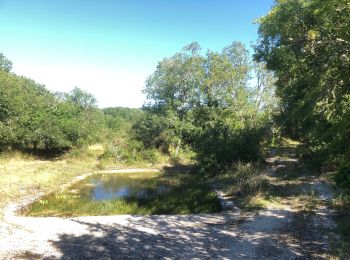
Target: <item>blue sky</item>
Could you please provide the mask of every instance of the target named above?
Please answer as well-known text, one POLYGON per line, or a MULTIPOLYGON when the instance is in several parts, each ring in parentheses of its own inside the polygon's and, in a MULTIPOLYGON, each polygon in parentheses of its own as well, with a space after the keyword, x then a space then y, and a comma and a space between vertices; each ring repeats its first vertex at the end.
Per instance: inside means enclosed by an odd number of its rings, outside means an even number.
POLYGON ((0 0, 0 50, 14 63, 13 71, 18 74, 27 76, 55 91, 68 91, 77 86, 95 95, 100 107, 115 106, 142 107, 144 99, 142 91, 146 77, 154 71, 158 61, 175 53, 185 45, 194 41, 198 41, 204 50, 210 49, 219 51, 233 41, 240 41, 248 45, 257 39, 257 25, 253 24, 254 19, 266 14, 273 4, 273 0, 125 0, 58 0, 54 1, 40 0, 0 0))

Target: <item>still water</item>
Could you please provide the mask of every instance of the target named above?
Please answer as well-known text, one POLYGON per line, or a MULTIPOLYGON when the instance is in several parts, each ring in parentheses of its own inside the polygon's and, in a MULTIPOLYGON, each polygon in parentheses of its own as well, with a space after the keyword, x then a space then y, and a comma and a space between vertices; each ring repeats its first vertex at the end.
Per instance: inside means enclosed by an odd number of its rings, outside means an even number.
POLYGON ((82 184, 90 187, 90 199, 94 201, 110 200, 117 199, 123 199, 134 198, 138 200, 147 200, 152 199, 158 196, 170 191, 170 186, 160 181, 159 178, 155 179, 153 178, 157 177, 157 174, 148 174, 146 179, 143 174, 135 173, 137 174, 130 174, 126 175, 120 174, 111 174, 97 175, 89 178, 82 184))

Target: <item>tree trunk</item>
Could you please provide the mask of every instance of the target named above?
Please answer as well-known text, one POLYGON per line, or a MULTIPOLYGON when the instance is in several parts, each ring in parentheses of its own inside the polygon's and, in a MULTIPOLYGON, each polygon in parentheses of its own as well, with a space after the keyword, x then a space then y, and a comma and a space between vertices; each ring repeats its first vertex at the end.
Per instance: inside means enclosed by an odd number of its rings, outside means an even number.
POLYGON ((176 146, 175 153, 175 157, 177 157, 179 152, 180 144, 181 146, 181 139, 179 139, 176 146))

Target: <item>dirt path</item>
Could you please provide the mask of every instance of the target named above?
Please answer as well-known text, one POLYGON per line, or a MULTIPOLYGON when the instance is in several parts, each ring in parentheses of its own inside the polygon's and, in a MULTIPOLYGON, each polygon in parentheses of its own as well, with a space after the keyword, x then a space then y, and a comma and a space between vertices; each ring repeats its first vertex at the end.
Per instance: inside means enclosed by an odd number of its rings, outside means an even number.
POLYGON ((9 208, 0 227, 0 259, 146 259, 284 259, 299 259, 328 258, 332 241, 334 224, 332 217, 333 212, 326 206, 332 198, 332 190, 330 185, 320 180, 316 177, 302 174, 287 174, 279 169, 289 170, 293 168, 295 162, 279 160, 271 172, 271 191, 281 199, 278 207, 274 206, 257 212, 191 215, 137 216, 124 215, 69 218, 58 218, 50 217, 44 218, 22 217, 11 214, 15 208, 9 208), (297 207, 305 206, 310 199, 316 207, 301 210, 297 207), (295 202, 299 195, 301 199, 295 202))
POLYGON ((291 157, 287 152, 287 156, 278 159, 270 158, 268 159, 273 166, 271 166, 268 196, 279 199, 278 206, 274 205, 268 210, 273 212, 276 208, 280 210, 284 210, 288 212, 286 216, 288 219, 286 226, 279 231, 280 240, 289 245, 297 255, 304 259, 328 259, 332 257, 333 247, 339 242, 339 238, 335 231, 336 225, 334 221, 335 211, 331 208, 331 204, 334 197, 334 191, 331 184, 321 178, 318 174, 307 170, 299 165, 299 159, 298 161, 292 153, 291 157))

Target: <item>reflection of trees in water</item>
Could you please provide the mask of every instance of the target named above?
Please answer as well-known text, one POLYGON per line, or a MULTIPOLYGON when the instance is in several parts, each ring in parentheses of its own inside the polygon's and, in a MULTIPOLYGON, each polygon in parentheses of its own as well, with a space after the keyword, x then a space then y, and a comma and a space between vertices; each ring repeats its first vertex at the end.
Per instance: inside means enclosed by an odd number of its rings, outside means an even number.
MULTIPOLYGON (((93 186, 93 189, 89 190, 90 194, 89 195, 92 200, 101 200, 118 199, 116 198, 131 200, 139 200, 141 201, 150 200, 171 190, 170 184, 178 184, 178 181, 171 181, 174 177, 170 177, 161 176, 158 174, 148 174, 142 175, 138 174, 135 179, 135 174, 119 175, 100 175, 94 176, 86 180, 87 186, 93 186)), ((81 193, 85 191, 84 185, 82 185, 81 193)))

